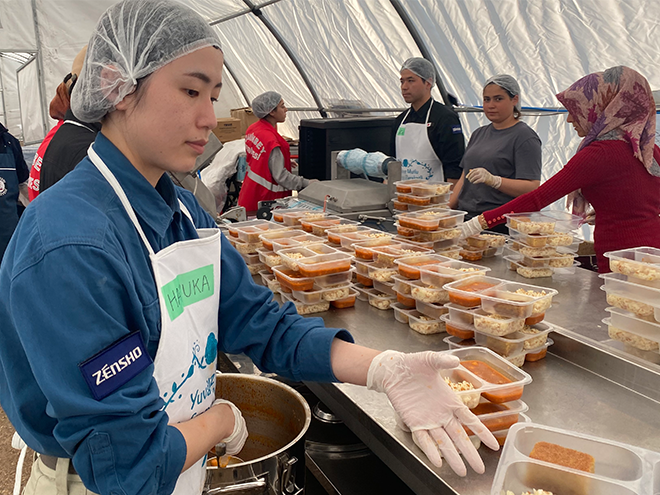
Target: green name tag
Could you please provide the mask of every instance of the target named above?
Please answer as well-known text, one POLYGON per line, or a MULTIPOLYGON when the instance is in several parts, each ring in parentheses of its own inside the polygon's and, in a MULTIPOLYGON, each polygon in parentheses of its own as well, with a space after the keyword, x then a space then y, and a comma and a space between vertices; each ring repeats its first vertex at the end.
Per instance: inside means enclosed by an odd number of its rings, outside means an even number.
POLYGON ((399 136, 401 136, 405 135, 405 127, 400 127, 397 132, 398 137, 399 136))
POLYGON ((213 265, 211 264, 179 275, 168 283, 161 287, 161 290, 170 319, 172 321, 182 314, 185 307, 207 298, 214 294, 214 276, 213 265))

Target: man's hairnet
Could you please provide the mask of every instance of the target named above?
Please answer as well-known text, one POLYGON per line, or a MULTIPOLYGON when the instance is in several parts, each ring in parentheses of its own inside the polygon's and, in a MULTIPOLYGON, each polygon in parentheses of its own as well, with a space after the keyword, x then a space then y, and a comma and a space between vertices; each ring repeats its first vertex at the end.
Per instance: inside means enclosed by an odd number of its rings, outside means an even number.
POLYGON ((282 97, 279 93, 272 91, 268 91, 254 98, 251 105, 252 111, 260 119, 267 117, 276 108, 282 99, 282 97))
POLYGON ((145 77, 174 60, 201 48, 212 46, 220 48, 220 42, 214 31, 203 18, 189 7, 172 0, 125 0, 110 7, 101 17, 90 39, 84 65, 72 96, 71 107, 76 117, 87 122, 96 122, 113 110, 126 96, 134 91, 138 80, 145 77))
POLYGON ((432 87, 435 83, 435 70, 433 64, 429 61, 420 57, 414 57, 406 60, 401 67, 400 72, 404 70, 409 70, 422 79, 422 80, 431 82, 432 87))
POLYGON ((520 87, 516 79, 509 75, 505 74, 501 74, 492 77, 487 80, 484 86, 484 88, 490 84, 495 84, 499 86, 509 93, 512 98, 517 95, 519 96, 518 102, 514 108, 519 112, 521 112, 521 108, 520 87))

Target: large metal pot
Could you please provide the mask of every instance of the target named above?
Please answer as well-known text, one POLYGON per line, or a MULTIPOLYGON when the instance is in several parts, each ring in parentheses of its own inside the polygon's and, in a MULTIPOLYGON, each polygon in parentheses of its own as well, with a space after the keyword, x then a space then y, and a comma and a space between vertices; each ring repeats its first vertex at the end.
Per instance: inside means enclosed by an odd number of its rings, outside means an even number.
POLYGON ((243 450, 236 455, 245 462, 230 465, 225 468, 207 466, 207 495, 233 494, 252 495, 289 495, 302 493, 304 474, 304 436, 310 424, 311 418, 310 408, 302 395, 290 387, 272 379, 250 375, 218 373, 216 377, 216 397, 231 401, 240 409, 246 421, 249 436, 243 450))

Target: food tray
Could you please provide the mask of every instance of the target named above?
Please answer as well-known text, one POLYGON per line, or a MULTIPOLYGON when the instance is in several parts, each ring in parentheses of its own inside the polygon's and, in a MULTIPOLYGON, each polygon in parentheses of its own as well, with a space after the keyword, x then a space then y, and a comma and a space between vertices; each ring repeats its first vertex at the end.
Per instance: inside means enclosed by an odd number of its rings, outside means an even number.
POLYGON ((411 284, 411 297, 417 301, 428 303, 436 303, 443 304, 449 302, 449 296, 447 291, 440 286, 440 287, 435 286, 418 281, 416 281, 411 284))
POLYGON ((306 291, 313 290, 315 279, 311 277, 305 277, 298 272, 281 265, 278 267, 273 267, 273 271, 277 279, 280 283, 283 289, 288 289, 288 293, 294 290, 306 291))
MULTIPOLYGON (((230 237, 239 238, 239 231, 249 227, 262 227, 260 233, 264 233, 271 229, 267 226, 272 225, 274 229, 275 227, 278 229, 283 229, 283 226, 266 220, 258 219, 252 220, 232 223, 226 225, 230 237)), ((258 235, 255 240, 249 242, 257 242, 259 242, 258 235)), ((243 242, 248 242, 248 241, 243 240, 243 242)))
POLYGON ((434 265, 420 267, 420 278, 422 282, 440 287, 459 279, 466 278, 478 275, 484 275, 491 270, 490 268, 455 260, 450 259, 444 262, 434 265))
POLYGON ((509 402, 520 399, 525 385, 531 383, 532 379, 527 373, 514 366, 505 359, 485 347, 470 347, 462 349, 447 351, 460 359, 461 363, 458 368, 466 371, 483 383, 480 389, 481 396, 492 402, 499 403, 509 402))
POLYGON ((504 215, 507 220, 507 227, 512 228, 523 234, 550 234, 554 233, 555 229, 556 220, 539 213, 516 213, 512 214, 506 214, 504 215))
POLYGON ((555 230, 566 231, 576 230, 580 228, 584 222, 584 218, 564 211, 552 210, 543 210, 542 212, 544 216, 552 218, 556 221, 555 230))
POLYGON ((398 199, 393 199, 393 209, 398 212, 404 212, 408 210, 408 204, 402 202, 397 200, 398 199))
POLYGON ((358 224, 346 224, 344 225, 340 225, 334 228, 330 228, 325 231, 327 238, 328 242, 337 245, 341 245, 341 237, 345 235, 355 234, 358 233, 359 229, 368 230, 373 230, 368 227, 365 227, 358 224))
POLYGON ((282 229, 269 231, 264 233, 260 234, 259 238, 261 241, 265 249, 269 250, 273 250, 273 240, 278 239, 289 239, 299 237, 305 235, 305 233, 297 229, 293 230, 289 228, 284 228, 282 229))
POLYGON ((609 258, 610 269, 614 272, 618 273, 646 281, 655 282, 660 282, 660 249, 651 247, 637 247, 639 248, 627 249, 605 253, 604 256, 609 258))
MULTIPOLYGON (((493 403, 482 398, 479 402, 476 407, 471 409, 471 412, 475 414, 489 431, 493 432, 498 431, 507 430, 519 421, 519 415, 528 411, 529 408, 527 404, 521 400, 512 401, 507 403, 499 404, 493 403)), ((473 435, 472 431, 466 427, 466 431, 469 435, 473 435)))
POLYGON ((400 303, 391 304, 391 307, 394 311, 394 315, 396 320, 407 325, 409 321, 409 313, 413 309, 408 308, 400 303))
POLYGON ((525 246, 541 248, 548 246, 556 247, 561 246, 570 246, 574 243, 575 239, 573 232, 556 232, 552 234, 525 234, 517 230, 510 227, 509 230, 510 237, 515 241, 525 246))
POLYGON ((330 302, 325 301, 321 301, 316 303, 311 304, 307 304, 297 300, 287 294, 281 294, 283 302, 290 302, 294 304, 299 315, 305 315, 323 312, 328 310, 330 306, 330 302))
POLYGON ((373 260, 373 252, 372 248, 377 247, 382 247, 392 245, 398 242, 389 237, 388 236, 387 238, 363 239, 352 243, 351 248, 352 246, 356 258, 363 260, 373 260))
POLYGON ((367 294, 369 304, 374 307, 381 310, 385 310, 389 309, 391 305, 395 303, 396 297, 386 294, 381 293, 373 289, 367 289, 363 291, 367 294))
POLYGON ((274 222, 262 221, 262 223, 248 226, 239 226, 241 222, 227 228, 233 228, 237 233, 240 240, 247 243, 255 243, 261 241, 260 237, 263 233, 276 231, 287 230, 290 228, 274 222))
POLYGON ((463 222, 466 212, 441 208, 431 208, 421 211, 411 212, 398 215, 399 226, 424 231, 436 231, 440 229, 445 229, 452 228, 463 222))
POLYGON ((245 254, 239 253, 244 260, 247 265, 251 265, 258 264, 262 262, 260 259, 259 250, 263 248, 259 248, 256 253, 249 254, 245 254))
POLYGON ((416 246, 411 244, 398 243, 385 246, 372 247, 373 259, 378 266, 385 267, 395 267, 394 261, 400 258, 407 257, 412 255, 428 253, 432 253, 431 249, 416 246))
MULTIPOLYGON (((277 252, 281 259, 283 265, 292 270, 297 271, 299 270, 299 262, 305 258, 315 258, 319 254, 310 250, 306 247, 299 246, 291 248, 282 249, 277 252)), ((327 247, 335 252, 334 248, 327 247)))
POLYGON ((495 278, 482 275, 478 275, 457 280, 443 286, 449 293, 450 302, 470 308, 481 305, 481 297, 487 289, 493 288, 501 284, 502 280, 495 278))
POLYGON ((424 183, 425 181, 421 179, 410 179, 408 180, 403 180, 394 182, 395 187, 397 193, 402 193, 407 194, 412 192, 412 184, 424 183))
MULTIPOLYGON (((656 287, 646 282, 643 284, 637 279, 618 273, 609 273, 599 275, 606 283, 600 288, 608 294, 615 294, 634 301, 638 301, 656 307, 660 306, 660 282, 656 287)), ((656 319, 660 316, 656 312, 656 319)))
POLYGON ((466 329, 474 330, 474 310, 479 309, 479 306, 471 308, 468 308, 458 304, 450 303, 446 305, 448 312, 449 321, 455 325, 459 325, 466 329))
POLYGON ((489 313, 518 318, 525 318, 543 313, 551 306, 553 297, 558 294, 557 290, 538 286, 502 280, 500 284, 490 290, 485 291, 481 296, 483 310, 489 313), (524 290, 527 294, 516 293, 524 290))
MULTIPOLYGON (((615 292, 603 285, 600 289, 606 291, 607 304, 632 313, 639 317, 639 318, 651 321, 657 319, 654 307, 648 304, 631 298, 625 295, 615 292)), ((660 299, 653 302, 656 304, 660 304, 660 299)), ((619 274, 611 274, 614 275, 621 275, 619 274)))
POLYGON ((625 335, 615 336, 614 332, 608 331, 610 337, 642 350, 658 350, 658 343, 660 343, 660 323, 651 322, 642 319, 629 312, 613 307, 609 307, 605 309, 610 313, 610 318, 602 321, 610 326, 632 335, 625 335))
POLYGON ((355 280, 359 283, 367 287, 372 287, 373 285, 373 280, 366 275, 359 273, 355 273, 355 280))
POLYGON ((449 335, 442 340, 448 345, 450 350, 470 348, 476 346, 475 340, 471 339, 462 339, 458 337, 449 335))
POLYGON ((547 341, 547 336, 553 328, 547 324, 539 324, 533 328, 539 332, 535 334, 526 334, 518 331, 502 336, 498 336, 481 331, 475 325, 475 340, 477 344, 488 348, 505 357, 515 356, 525 351, 530 351, 535 350, 539 352, 541 347, 545 345, 547 341))
POLYGON ((342 272, 320 276, 313 278, 314 284, 314 289, 322 289, 330 287, 330 286, 343 285, 350 283, 353 273, 356 269, 352 268, 348 271, 342 272))
POLYGON ((373 279, 373 288, 378 291, 385 293, 389 295, 396 296, 396 292, 394 290, 394 282, 381 282, 373 279))
POLYGON ((657 464, 660 460, 660 454, 633 446, 605 439, 570 431, 532 423, 519 423, 511 427, 496 471, 490 493, 492 495, 500 495, 509 490, 516 494, 540 488, 558 495, 647 495, 657 494, 660 482, 657 464), (595 460, 595 473, 593 474, 528 457, 535 444, 542 441, 558 445, 591 455, 595 460))
POLYGON ((277 266, 281 265, 281 257, 277 254, 270 250, 263 248, 259 248, 257 251, 260 262, 271 268, 277 266))
POLYGON ((258 273, 261 277, 263 284, 269 288, 273 293, 280 293, 280 284, 274 274, 272 274, 266 271, 262 271, 258 273))
POLYGON ((389 282, 392 280, 392 276, 396 274, 397 272, 396 268, 379 266, 375 264, 368 267, 368 277, 374 281, 385 282, 389 282))
POLYGON ((467 245, 479 249, 496 248, 500 248, 504 246, 507 240, 507 236, 503 234, 499 234, 493 233, 487 232, 489 233, 483 233, 468 237, 466 240, 467 245))
POLYGON ((419 254, 417 255, 408 256, 394 260, 394 262, 397 266, 400 275, 409 279, 415 280, 420 278, 420 268, 429 265, 435 265, 450 261, 452 260, 441 255, 433 254, 419 254))
POLYGON ((358 293, 357 295, 357 299, 361 301, 368 302, 369 290, 370 292, 371 288, 358 283, 359 284, 354 284, 353 287, 358 293))
POLYGON ((327 233, 329 241, 333 241, 332 237, 339 241, 339 242, 343 248, 350 248, 357 242, 361 242, 379 240, 388 240, 395 236, 394 234, 362 226, 354 226, 357 230, 354 232, 336 232, 335 229, 329 229, 327 233))
POLYGON ((443 315, 447 314, 448 310, 444 304, 431 303, 427 303, 413 299, 414 306, 420 313, 429 317, 438 319, 443 315))
POLYGON ((350 296, 351 285, 347 283, 336 287, 331 287, 309 291, 301 291, 293 290, 292 295, 295 299, 306 304, 311 304, 318 303, 322 301, 326 301, 331 302, 340 299, 344 299, 350 296))
POLYGON ((520 275, 526 278, 532 279, 537 278, 544 278, 551 277, 555 274, 574 274, 576 266, 580 266, 580 263, 576 261, 573 262, 572 266, 564 268, 544 267, 528 267, 523 264, 521 260, 513 256, 503 256, 510 270, 515 271, 520 275))
POLYGON ((348 297, 342 299, 330 301, 330 305, 335 308, 339 309, 343 309, 347 308, 354 307, 356 299, 359 293, 355 288, 351 287, 350 292, 348 297))
POLYGON ((342 226, 353 225, 359 225, 359 222, 338 217, 336 218, 327 217, 326 219, 314 222, 308 222, 301 221, 301 225, 303 226, 303 230, 305 230, 306 226, 311 226, 311 234, 319 236, 325 236, 327 230, 341 228, 342 226))
POLYGON ((481 249, 475 248, 468 246, 461 246, 459 253, 460 258, 468 262, 471 261, 477 261, 481 260, 484 256, 486 249, 481 249))
MULTIPOLYGON (((492 431, 493 435, 496 439, 501 448, 503 446, 510 430, 510 428, 504 430, 492 431)), ((526 414, 520 413, 518 423, 528 423, 532 421, 526 414)))
POLYGON ((409 321, 409 325, 411 329, 421 334, 427 335, 441 333, 445 331, 444 322, 437 318, 433 318, 422 314, 416 310, 412 310, 408 313, 409 321))
POLYGON ((345 253, 337 252, 333 254, 321 254, 314 257, 305 258, 298 262, 298 269, 303 276, 314 277, 349 271, 351 267, 352 256, 345 253))
POLYGON ((258 249, 263 246, 261 242, 253 243, 247 243, 242 241, 237 238, 232 238, 228 238, 230 243, 239 253, 243 255, 250 254, 256 254, 258 249))
MULTIPOLYGON (((474 326, 477 331, 493 336, 497 336, 501 337, 521 330, 524 326, 524 318, 515 318, 508 316, 504 316, 497 314, 491 314, 480 308, 472 310, 474 318, 474 326)), ((482 304, 484 302, 482 298, 482 304)))
POLYGON ((473 325, 463 324, 465 323, 451 322, 449 314, 441 315, 441 319, 445 322, 445 327, 446 331, 449 335, 454 336, 458 338, 463 340, 470 339, 474 339, 475 334, 473 325))
POLYGON ((408 308, 412 309, 416 308, 416 301, 408 294, 406 294, 395 291, 396 295, 396 298, 397 302, 408 308))
POLYGON ((398 236, 404 237, 407 238, 411 238, 415 236, 420 232, 419 230, 407 227, 401 226, 398 221, 394 223, 395 228, 396 226, 398 236))
POLYGON ((280 216, 283 224, 289 226, 300 226, 300 219, 305 217, 321 219, 325 216, 325 213, 320 210, 315 211, 306 209, 288 209, 284 210, 273 210, 273 220, 278 223, 280 216))
POLYGON ((525 353, 525 362, 534 362, 543 359, 547 354, 547 350, 550 346, 554 344, 553 340, 547 337, 546 343, 534 349, 529 349, 524 351, 525 353))
POLYGON ((429 195, 421 196, 409 194, 401 193, 397 193, 397 200, 402 203, 410 205, 425 206, 430 206, 430 205, 443 202, 444 195, 440 196, 436 195, 429 195))
POLYGON ((450 228, 444 228, 432 231, 421 231, 413 237, 413 241, 427 242, 448 241, 446 240, 458 239, 462 234, 462 229, 455 227, 450 228))
POLYGON ((393 275, 392 280, 394 283, 393 290, 401 293, 406 295, 410 295, 412 291, 412 285, 413 281, 399 275, 393 275))
MULTIPOLYGON (((445 195, 450 194, 453 184, 449 182, 420 181, 416 183, 410 184, 410 193, 416 196, 439 195, 445 195)), ((448 197, 446 201, 448 201, 448 197)))
MULTIPOLYGON (((316 244, 322 244, 326 242, 326 239, 306 233, 300 230, 297 230, 295 236, 287 237, 282 237, 271 239, 270 243, 274 252, 278 252, 283 249, 288 249, 298 247, 305 247, 316 244)), ((263 247, 266 247, 265 243, 263 247)))

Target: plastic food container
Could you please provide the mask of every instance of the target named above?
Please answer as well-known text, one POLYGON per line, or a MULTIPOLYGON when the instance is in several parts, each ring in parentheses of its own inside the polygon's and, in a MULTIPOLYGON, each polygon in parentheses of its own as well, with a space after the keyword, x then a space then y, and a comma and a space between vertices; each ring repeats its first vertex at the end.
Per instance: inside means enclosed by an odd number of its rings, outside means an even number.
POLYGON ((450 193, 453 184, 448 182, 436 182, 428 181, 426 182, 420 182, 414 183, 410 185, 411 190, 411 194, 418 196, 437 195, 445 195, 450 193))
POLYGON ((358 283, 359 284, 354 284, 353 287, 358 293, 357 295, 357 299, 361 301, 368 302, 369 291, 371 291, 371 288, 358 283))
POLYGON ((314 277, 314 289, 320 289, 331 288, 335 286, 349 284, 353 275, 354 269, 349 270, 349 271, 326 275, 322 276, 314 277))
POLYGON ((242 259, 243 258, 247 265, 256 264, 261 263, 260 257, 258 252, 260 248, 258 248, 257 253, 249 254, 241 254, 242 259))
POLYGON ((306 233, 300 230, 296 230, 297 235, 290 237, 283 237, 272 239, 271 242, 274 252, 278 252, 283 249, 288 249, 296 247, 305 247, 316 244, 322 244, 326 242, 326 239, 306 233))
POLYGON ((417 254, 429 253, 433 252, 430 249, 418 247, 410 244, 400 244, 402 243, 385 246, 375 247, 372 248, 374 262, 379 266, 384 267, 395 267, 394 261, 400 258, 406 257, 417 254))
POLYGON ((605 309, 610 313, 610 318, 602 321, 608 325, 625 333, 618 332, 608 329, 608 332, 611 338, 621 341, 638 349, 643 350, 657 350, 660 342, 660 323, 651 322, 640 318, 633 314, 614 307, 609 307, 605 309))
POLYGON ((457 337, 453 336, 448 336, 442 340, 448 345, 450 350, 461 349, 474 347, 477 345, 473 339, 461 339, 457 337))
POLYGON ((481 298, 487 289, 493 288, 499 285, 502 281, 496 278, 479 275, 453 281, 443 286, 449 293, 449 300, 453 303, 470 308, 481 305, 481 298))
POLYGON ((468 261, 476 261, 481 260, 484 256, 485 249, 481 249, 473 248, 468 246, 464 246, 459 250, 459 254, 462 259, 468 261))
MULTIPOLYGON (((524 327, 524 318, 513 318, 509 316, 505 316, 498 314, 490 314, 480 309, 478 309, 473 311, 475 329, 486 334, 493 336, 504 336, 520 330, 524 327)), ((507 353, 509 356, 511 353, 507 353)))
MULTIPOLYGON (((270 224, 275 228, 280 229, 284 228, 282 226, 266 220, 256 219, 252 220, 228 224, 226 227, 229 233, 230 237, 239 238, 239 231, 248 228, 257 227, 261 227, 260 233, 268 232, 270 224)), ((249 241, 250 243, 259 242, 258 235, 257 238, 251 241, 249 241)), ((248 240, 241 239, 244 242, 248 242, 248 240)))
POLYGON ((418 196, 416 195, 401 193, 397 193, 397 200, 402 203, 410 205, 415 205, 422 206, 431 205, 435 195, 418 196))
POLYGON ((504 256, 504 259, 507 263, 510 270, 515 271, 520 275, 526 278, 532 279, 537 278, 543 278, 552 277, 554 273, 554 269, 549 267, 538 267, 538 268, 526 266, 520 261, 511 256, 504 256))
MULTIPOLYGON (((366 227, 358 226, 351 226, 356 228, 357 230, 353 232, 343 233, 334 232, 334 228, 327 231, 329 241, 333 237, 337 238, 343 248, 351 248, 356 243, 361 243, 366 241, 380 241, 384 246, 394 235, 394 234, 366 227)), ((373 245, 378 245, 378 242, 377 242, 373 245)))
POLYGON ((342 272, 350 270, 351 264, 352 256, 348 254, 339 252, 332 254, 320 254, 314 257, 305 258, 298 262, 298 269, 303 276, 314 277, 342 272))
POLYGON ((466 212, 441 208, 430 208, 422 211, 405 213, 398 216, 398 221, 400 226, 423 231, 436 231, 440 229, 446 229, 454 227, 463 221, 466 212))
POLYGON ((375 280, 373 280, 373 288, 378 291, 381 292, 394 296, 397 294, 394 290, 394 282, 382 282, 375 280))
POLYGON ((416 255, 408 256, 394 260, 394 263, 397 265, 399 274, 409 279, 415 280, 420 278, 420 268, 424 266, 433 265, 449 261, 449 259, 441 255, 433 254, 420 254, 416 255))
POLYGON ((412 185, 414 184, 423 183, 424 181, 420 179, 411 179, 407 180, 397 181, 394 183, 397 193, 402 193, 407 194, 412 193, 412 185))
POLYGON ((289 292, 293 290, 306 291, 313 290, 315 279, 310 277, 303 277, 300 273, 281 265, 278 267, 273 267, 273 271, 277 279, 280 283, 283 289, 288 289, 289 292))
MULTIPOLYGON (((491 432, 507 430, 519 421, 519 415, 529 410, 529 408, 526 403, 521 400, 500 404, 493 403, 482 398, 479 402, 476 407, 471 410, 491 432)), ((466 431, 469 435, 473 435, 472 431, 466 427, 466 431)))
POLYGON ((468 408, 472 409, 478 405, 481 399, 480 392, 484 385, 483 381, 460 367, 450 370, 441 370, 440 373, 447 384, 451 387, 454 392, 468 408), (465 383, 470 384, 473 388, 462 387, 465 383))
POLYGON ((414 303, 414 307, 422 314, 429 317, 433 318, 438 319, 442 316, 448 313, 448 309, 445 305, 441 304, 433 303, 427 303, 413 300, 415 304, 414 303))
POLYGON ((363 239, 352 244, 352 245, 356 258, 363 260, 373 260, 373 252, 372 248, 377 247, 382 247, 391 245, 395 243, 391 238, 377 238, 373 239, 365 240, 363 239))
POLYGON ((399 236, 408 237, 413 237, 418 234, 419 231, 415 229, 407 227, 404 227, 399 224, 399 222, 395 222, 395 224, 394 224, 397 229, 397 233, 399 236))
POLYGON ((263 284, 269 288, 273 293, 280 293, 280 284, 276 278, 275 275, 270 273, 266 271, 262 271, 258 273, 261 277, 263 284))
POLYGON ((433 242, 446 240, 457 239, 463 234, 460 228, 444 228, 439 230, 429 231, 421 231, 415 236, 418 241, 425 242, 433 242))
POLYGON ((556 220, 539 213, 516 213, 514 214, 505 214, 507 221, 507 227, 512 228, 523 234, 550 234, 554 233, 555 229, 556 220))
POLYGON ((594 495, 649 495, 658 493, 658 465, 660 454, 633 446, 571 431, 532 423, 517 423, 510 428, 493 481, 490 495, 500 495, 509 490, 517 494, 540 488, 555 494, 594 495), (529 457, 537 442, 546 442, 575 450, 592 456, 595 461, 594 474, 529 457))
POLYGON ((318 289, 310 291, 299 291, 293 290, 292 294, 294 298, 306 304, 311 304, 323 301, 327 301, 329 302, 346 298, 350 296, 351 292, 351 288, 350 284, 347 283, 333 287, 327 287, 322 289, 318 289))
POLYGON ((478 249, 495 248, 499 248, 504 246, 508 237, 502 234, 483 233, 468 237, 466 240, 467 245, 478 249))
POLYGON ((400 303, 396 303, 391 305, 391 307, 394 311, 394 315, 396 320, 407 325, 409 321, 409 311, 413 311, 400 303))
POLYGON ((467 325, 450 321, 450 318, 448 314, 441 316, 441 320, 445 322, 445 327, 446 331, 449 335, 454 336, 460 339, 464 340, 469 339, 473 339, 475 335, 474 329, 473 325, 467 325))
POLYGON ((533 349, 525 350, 525 362, 535 362, 540 360, 544 358, 547 354, 547 350, 550 346, 554 344, 554 342, 552 339, 548 338, 545 343, 541 346, 537 348, 533 349))
MULTIPOLYGON (((617 273, 608 273, 599 275, 606 283, 600 288, 607 293, 607 298, 608 304, 637 314, 642 317, 652 315, 654 306, 660 306, 660 283, 658 288, 633 282, 636 279, 629 280, 627 276, 617 273)), ((660 321, 658 318, 660 315, 656 314, 656 320, 660 321)))
MULTIPOLYGON (((318 236, 325 236, 327 230, 332 229, 336 230, 343 228, 348 229, 353 227, 348 227, 349 225, 354 226, 359 224, 358 222, 338 217, 339 220, 332 218, 328 218, 315 222, 310 222, 311 228, 311 233, 318 236)), ((301 222, 304 231, 306 224, 307 223, 301 222)))
POLYGON ((389 309, 391 305, 395 302, 396 298, 393 296, 387 294, 381 293, 373 289, 368 290, 370 291, 365 291, 368 295, 368 301, 370 305, 377 308, 381 310, 385 310, 389 309))
MULTIPOLYGON (((264 248, 268 250, 273 250, 273 240, 278 239, 290 239, 299 237, 305 234, 299 230, 292 230, 288 228, 282 228, 284 229, 270 231, 260 234, 259 238, 262 243, 264 248)), ((287 246, 292 248, 293 246, 287 246)))
POLYGON ((502 280, 499 285, 485 292, 481 297, 483 310, 489 313, 516 318, 526 318, 533 315, 543 313, 552 305, 552 299, 558 292, 554 289, 519 283, 506 281, 502 280))
POLYGON ((458 304, 450 303, 446 305, 448 312, 450 322, 456 325, 461 325, 465 328, 468 328, 474 331, 474 310, 480 309, 479 306, 471 308, 467 308, 458 304))
POLYGON ((351 287, 348 297, 336 300, 330 301, 330 305, 335 308, 340 309, 354 307, 356 299, 358 295, 358 291, 351 287))
POLYGON ((357 282, 365 286, 366 287, 372 287, 373 283, 372 279, 367 276, 360 273, 356 273, 355 276, 357 282))
POLYGON ((318 219, 322 219, 326 214, 319 210, 315 211, 306 209, 288 209, 286 210, 281 210, 278 214, 278 218, 281 216, 283 223, 288 226, 300 226, 300 218, 318 219))
POLYGON ((639 248, 627 249, 605 253, 604 256, 609 258, 610 269, 614 272, 619 273, 645 281, 656 282, 660 282, 660 249, 649 247, 637 247, 639 248))
POLYGON ((261 263, 257 263, 259 264, 253 264, 247 265, 247 267, 251 275, 255 275, 264 270, 267 268, 265 264, 261 263))
POLYGON ((468 348, 447 351, 459 358, 461 362, 458 369, 464 369, 477 378, 482 382, 481 395, 489 401, 497 403, 505 403, 520 399, 525 385, 532 382, 531 376, 514 366, 505 359, 485 347, 470 347, 468 348))
POLYGON ((230 243, 239 253, 243 255, 250 254, 256 254, 258 249, 263 246, 261 242, 251 243, 247 243, 240 240, 236 238, 228 238, 230 243))
POLYGON ((392 289, 405 295, 410 295, 412 291, 412 281, 404 277, 397 275, 393 275, 391 280, 395 283, 392 289))
MULTIPOLYGON (((504 430, 493 431, 492 434, 497 440, 501 448, 505 443, 506 439, 511 428, 508 428, 504 430)), ((530 423, 531 420, 526 414, 520 413, 518 423, 530 423)))
POLYGON ((396 274, 397 272, 396 268, 388 267, 383 267, 375 264, 368 267, 368 275, 372 280, 382 282, 389 282, 392 280, 392 276, 396 274))
POLYGON ((403 294, 395 291, 396 295, 396 298, 397 302, 408 308, 415 308, 416 306, 416 301, 409 295, 403 294))
POLYGON ((259 248, 257 251, 258 255, 258 259, 267 266, 272 268, 281 264, 281 259, 279 255, 270 250, 263 248, 259 248))
POLYGON ((305 258, 312 258, 318 256, 318 254, 304 247, 293 247, 295 248, 282 249, 277 252, 281 259, 283 265, 292 270, 297 271, 299 270, 299 262, 305 258))
POLYGON ((440 287, 459 279, 471 277, 477 275, 485 275, 490 269, 490 268, 454 260, 448 259, 447 261, 434 265, 420 267, 420 278, 422 282, 440 287))
POLYGON ((340 225, 336 227, 327 229, 325 233, 326 233, 328 241, 334 244, 341 244, 341 236, 353 233, 358 233, 360 229, 365 230, 373 230, 355 223, 356 224, 348 224, 340 225))
POLYGON ((526 334, 518 331, 504 336, 497 336, 479 331, 475 329, 475 340, 477 344, 482 346, 487 347, 500 355, 506 357, 516 356, 525 351, 530 351, 534 353, 538 353, 545 349, 545 346, 548 340, 546 335, 553 329, 547 324, 543 331, 539 330, 537 334, 526 334))
POLYGON ((556 223, 555 229, 561 231, 571 231, 580 228, 584 221, 582 217, 574 215, 564 211, 552 210, 544 210, 542 212, 544 216, 554 219, 556 223))
POLYGON ((298 300, 297 300, 286 294, 281 294, 282 300, 288 302, 292 302, 295 306, 298 314, 303 315, 312 314, 326 311, 330 308, 330 303, 326 301, 322 301, 310 304, 307 304, 298 300))
POLYGON ((441 333, 445 331, 444 322, 439 319, 430 317, 422 314, 415 310, 413 310, 408 313, 409 319, 409 325, 411 329, 421 334, 427 335, 432 334, 441 333))
MULTIPOLYGON (((261 242, 260 236, 266 232, 277 231, 289 228, 273 222, 264 221, 260 224, 251 225, 249 226, 233 227, 237 233, 240 240, 247 243, 254 243, 261 242)), ((233 225, 241 225, 239 223, 233 225)))
POLYGON ((548 246, 554 247, 563 246, 571 246, 574 242, 574 234, 571 232, 556 232, 552 234, 524 234, 513 228, 509 228, 510 235, 512 239, 525 246, 540 248, 548 246))
POLYGON ((394 198, 393 203, 393 209, 399 211, 404 212, 408 210, 408 204, 400 201, 394 198))
POLYGON ((447 291, 442 288, 416 281, 411 284, 411 297, 417 301, 428 303, 438 303, 443 304, 449 302, 449 297, 447 291))

